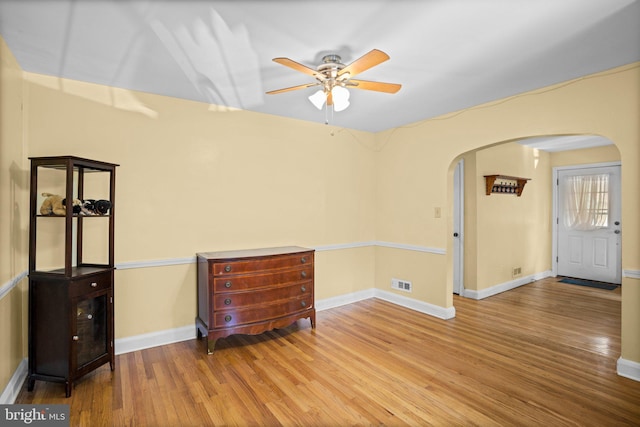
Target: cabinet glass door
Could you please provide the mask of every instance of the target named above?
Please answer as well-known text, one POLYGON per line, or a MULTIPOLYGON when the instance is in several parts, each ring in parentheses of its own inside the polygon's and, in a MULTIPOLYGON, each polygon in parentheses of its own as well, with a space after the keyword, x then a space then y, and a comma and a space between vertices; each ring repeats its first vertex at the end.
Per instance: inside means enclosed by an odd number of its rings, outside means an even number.
POLYGON ((90 298, 78 301, 77 306, 77 367, 79 368, 107 353, 107 295, 105 294, 90 298))

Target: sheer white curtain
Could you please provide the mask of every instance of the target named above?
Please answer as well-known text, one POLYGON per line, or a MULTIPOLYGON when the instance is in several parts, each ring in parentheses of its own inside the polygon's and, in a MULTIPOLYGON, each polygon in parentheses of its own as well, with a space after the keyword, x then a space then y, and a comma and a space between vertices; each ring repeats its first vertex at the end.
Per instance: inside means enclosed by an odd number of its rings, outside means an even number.
POLYGON ((563 222, 568 229, 577 230, 593 230, 607 227, 609 214, 609 174, 600 174, 598 175, 584 175, 567 177, 563 184, 565 187, 565 206, 563 222))

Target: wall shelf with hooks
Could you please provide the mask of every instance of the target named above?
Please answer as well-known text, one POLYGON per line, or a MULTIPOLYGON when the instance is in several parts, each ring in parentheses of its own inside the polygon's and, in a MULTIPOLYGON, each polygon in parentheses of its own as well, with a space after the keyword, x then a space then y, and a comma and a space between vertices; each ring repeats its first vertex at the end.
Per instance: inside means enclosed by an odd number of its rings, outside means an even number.
POLYGON ((525 184, 531 179, 527 178, 503 175, 485 175, 486 195, 489 195, 493 193, 500 194, 514 194, 521 197, 525 184))

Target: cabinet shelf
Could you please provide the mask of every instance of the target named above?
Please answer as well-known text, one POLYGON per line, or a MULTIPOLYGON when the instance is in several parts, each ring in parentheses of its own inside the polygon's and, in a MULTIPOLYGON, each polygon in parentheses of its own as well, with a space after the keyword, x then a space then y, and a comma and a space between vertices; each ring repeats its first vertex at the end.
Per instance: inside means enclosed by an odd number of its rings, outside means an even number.
MULTIPOLYGON (((99 274, 108 271, 115 270, 115 267, 104 265, 83 265, 72 267, 71 274, 71 278, 79 278, 95 274, 99 274)), ((58 268, 60 269, 42 270, 38 270, 30 272, 30 277, 34 277, 67 278, 66 273, 64 268, 58 268)))
MULTIPOLYGON (((112 215, 107 214, 103 215, 88 215, 72 214, 71 217, 74 218, 107 218, 111 216, 112 215)), ((34 215, 39 218, 65 218, 68 216, 66 215, 61 215, 51 214, 47 215, 39 214, 34 215)))
POLYGON ((526 184, 530 179, 528 178, 504 175, 485 175, 486 195, 495 194, 513 194, 520 197, 526 184))

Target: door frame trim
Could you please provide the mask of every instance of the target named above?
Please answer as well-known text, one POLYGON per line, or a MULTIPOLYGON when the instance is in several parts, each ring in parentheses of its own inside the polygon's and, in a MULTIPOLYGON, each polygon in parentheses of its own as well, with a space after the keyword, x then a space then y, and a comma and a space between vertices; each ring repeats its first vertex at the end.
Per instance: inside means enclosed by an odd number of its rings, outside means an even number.
POLYGON ((453 237, 454 241, 452 250, 453 254, 453 261, 454 277, 457 278, 458 284, 454 278, 453 288, 454 293, 465 297, 464 276, 464 205, 465 187, 464 183, 465 177, 465 168, 464 157, 457 162, 454 172, 454 195, 453 230, 458 233, 458 237, 453 237), (458 239, 458 244, 455 243, 455 239, 458 239))
POLYGON ((615 161, 613 162, 607 162, 573 165, 553 167, 552 172, 552 260, 551 258, 552 271, 553 277, 557 276, 558 262, 558 254, 557 252, 558 240, 558 173, 562 171, 606 167, 619 166, 622 174, 622 165, 621 161, 615 161))

